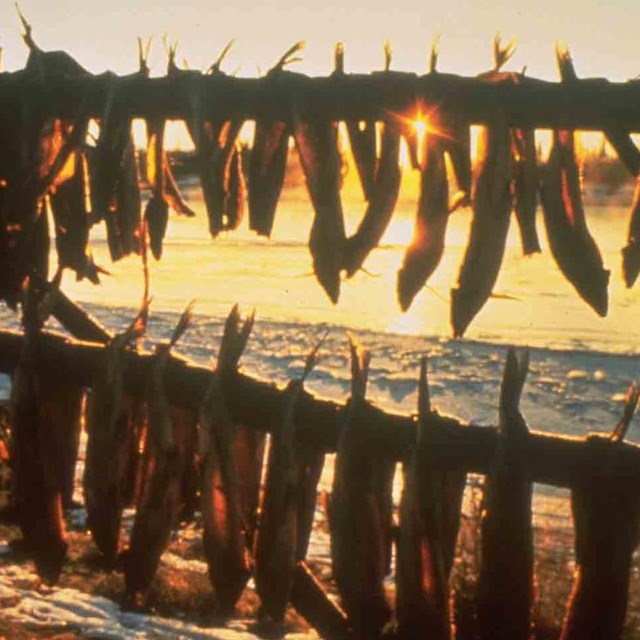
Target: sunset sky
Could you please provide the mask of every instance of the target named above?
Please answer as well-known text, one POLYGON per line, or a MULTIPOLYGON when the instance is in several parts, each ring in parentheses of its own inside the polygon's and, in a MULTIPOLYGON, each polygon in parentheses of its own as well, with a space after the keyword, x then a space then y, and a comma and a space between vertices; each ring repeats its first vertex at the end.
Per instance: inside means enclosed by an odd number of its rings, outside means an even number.
MULTIPOLYGON (((180 40, 179 59, 185 57, 193 67, 203 67, 211 62, 230 38, 237 43, 225 69, 249 76, 265 71, 291 43, 302 38, 308 42, 304 62, 295 68, 313 75, 330 72, 335 41, 345 41, 347 70, 363 72, 381 67, 383 40, 390 40, 394 49, 393 68, 424 72, 433 35, 441 33, 440 70, 472 75, 487 69, 491 61, 490 41, 498 30, 507 38, 517 38, 519 45, 511 67, 516 70, 527 64, 529 74, 548 79, 556 79, 552 44, 561 39, 570 46, 579 75, 606 76, 614 80, 627 80, 640 73, 636 42, 640 5, 633 0, 567 2, 540 0, 526 4, 517 0, 448 0, 439 4, 430 0, 378 0, 366 3, 362 0, 298 0, 293 4, 280 0, 233 0, 222 3, 200 0, 185 3, 163 0, 21 0, 20 7, 33 25, 35 40, 45 49, 65 48, 93 72, 111 69, 123 73, 135 69, 135 37, 153 35, 152 70, 155 75, 163 74, 166 59, 159 40, 165 32, 170 40, 180 40)), ((4 51, 4 69, 15 69, 23 63, 26 51, 20 40, 20 26, 12 2, 5 1, 0 8, 1 41, 4 51)))

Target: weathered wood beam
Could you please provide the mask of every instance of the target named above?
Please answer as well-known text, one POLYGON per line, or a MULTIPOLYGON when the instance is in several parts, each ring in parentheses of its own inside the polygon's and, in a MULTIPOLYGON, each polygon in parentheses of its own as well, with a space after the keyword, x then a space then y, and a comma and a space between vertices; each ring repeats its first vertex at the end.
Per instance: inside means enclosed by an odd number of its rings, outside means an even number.
MULTIPOLYGON (((589 461, 584 439, 532 431, 527 444, 527 461, 533 481, 570 488, 581 478, 589 461)), ((453 418, 434 414, 431 418, 435 435, 434 444, 444 465, 473 472, 486 473, 495 448, 496 428, 463 423, 453 418)), ((243 374, 227 379, 225 393, 234 420, 256 429, 269 430, 281 420, 283 393, 275 384, 243 374)), ((80 342, 47 332, 40 337, 39 361, 44 370, 55 371, 56 378, 90 387, 100 364, 102 345, 80 342)), ((296 422, 299 426, 302 439, 325 451, 335 451, 338 431, 344 419, 342 405, 304 392, 296 406, 296 422)), ((396 460, 403 459, 414 441, 415 419, 411 416, 395 414, 371 405, 364 414, 371 434, 371 447, 396 460)), ((174 404, 191 407, 198 407, 213 375, 209 369, 194 364, 185 359, 173 358, 169 364, 166 378, 170 401, 174 404)), ((611 468, 619 481, 640 487, 640 446, 624 443, 612 453, 611 468)), ((126 387, 135 395, 145 395, 153 355, 127 353, 126 387)), ((0 372, 11 373, 16 366, 23 339, 18 332, 0 331, 0 372)))
MULTIPOLYGON (((159 78, 124 76, 116 80, 121 86, 120 98, 134 118, 162 114, 168 119, 184 119, 188 112, 188 95, 196 84, 203 90, 206 116, 213 118, 241 117, 247 119, 262 117, 287 119, 293 104, 307 117, 320 117, 334 120, 380 118, 388 111, 406 113, 415 109, 417 99, 422 98, 427 108, 444 108, 476 124, 486 122, 498 105, 502 108, 510 125, 521 127, 640 131, 640 80, 617 83, 602 79, 583 79, 568 83, 551 82, 505 73, 503 80, 490 82, 481 78, 435 73, 422 76, 400 72, 380 72, 369 74, 337 74, 326 77, 310 77, 302 74, 283 71, 259 79, 231 77, 223 74, 202 75, 192 71, 159 78)), ((47 101, 52 115, 73 118, 81 101, 86 98, 93 116, 99 116, 104 103, 107 85, 115 79, 110 73, 80 78, 57 78, 44 88, 27 73, 18 72, 0 74, 0 115, 11 111, 30 98, 47 101)))

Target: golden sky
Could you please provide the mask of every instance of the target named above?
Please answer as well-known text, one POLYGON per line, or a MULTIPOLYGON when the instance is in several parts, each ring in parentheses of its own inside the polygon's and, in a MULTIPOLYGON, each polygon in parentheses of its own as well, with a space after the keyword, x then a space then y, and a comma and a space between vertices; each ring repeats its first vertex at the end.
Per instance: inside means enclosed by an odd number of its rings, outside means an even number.
MULTIPOLYGON (((568 2, 561 0, 542 0, 526 3, 515 0, 448 0, 436 3, 432 0, 297 0, 293 4, 280 0, 192 0, 187 3, 156 0, 21 0, 20 7, 33 25, 35 39, 43 49, 66 49, 92 71, 132 72, 136 65, 136 36, 153 36, 152 73, 162 75, 166 62, 160 39, 163 34, 180 43, 179 60, 185 57, 193 68, 209 65, 229 39, 237 40, 225 70, 249 76, 265 71, 291 43, 301 39, 308 41, 303 62, 295 67, 303 73, 324 74, 331 71, 334 42, 345 41, 347 71, 365 72, 382 67, 382 42, 390 40, 394 49, 393 68, 424 72, 431 42, 436 34, 441 34, 440 70, 473 75, 491 66, 491 40, 498 30, 507 39, 516 38, 519 44, 511 69, 520 69, 526 64, 530 75, 555 80, 553 45, 559 39, 569 44, 579 75, 606 76, 613 80, 625 80, 638 75, 637 27, 640 16, 640 2, 629 0, 588 0, 568 2)), ((12 2, 5 0, 0 8, 1 42, 4 49, 4 69, 15 69, 24 62, 25 49, 20 40, 20 27, 12 2)))

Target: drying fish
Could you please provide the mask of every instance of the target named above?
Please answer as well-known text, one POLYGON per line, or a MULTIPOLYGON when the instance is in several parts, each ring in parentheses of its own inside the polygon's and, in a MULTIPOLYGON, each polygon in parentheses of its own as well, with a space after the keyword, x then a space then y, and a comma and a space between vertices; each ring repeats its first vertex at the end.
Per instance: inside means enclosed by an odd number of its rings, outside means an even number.
POLYGON ((227 613, 232 611, 245 586, 250 574, 250 566, 246 541, 241 482, 236 456, 236 426, 233 422, 227 408, 222 380, 223 374, 235 371, 237 364, 248 339, 253 323, 253 314, 240 326, 239 308, 235 305, 226 321, 218 359, 218 366, 206 395, 201 411, 200 420, 202 475, 201 508, 204 526, 203 544, 211 581, 214 588, 216 600, 221 611, 227 613))
MULTIPOLYGON (((290 130, 287 123, 279 120, 257 119, 255 125, 254 138, 250 156, 249 169, 249 228, 264 236, 270 237, 272 230, 278 201, 285 178, 290 130)), ((295 55, 303 44, 297 43, 285 53, 267 75, 267 79, 276 81, 286 65, 296 60, 295 55)))
MULTIPOLYGON (((355 163, 365 200, 370 201, 376 173, 376 141, 377 137, 375 120, 360 121, 356 120, 346 120, 346 125, 349 142, 353 159, 355 163)), ((344 43, 337 43, 335 51, 335 63, 334 76, 344 76, 344 43)))
MULTIPOLYGON (((244 121, 240 118, 222 122, 213 122, 205 118, 207 96, 202 92, 202 83, 189 81, 202 76, 199 72, 178 69, 175 63, 176 48, 172 46, 169 50, 168 75, 181 76, 185 79, 187 117, 186 124, 195 147, 199 175, 209 222, 209 232, 214 238, 222 231, 235 229, 241 220, 244 196, 240 165, 233 166, 233 161, 240 163, 240 159, 233 156, 240 153, 237 140, 244 121)), ((218 74, 223 60, 232 46, 230 41, 209 71, 210 74, 218 74)))
POLYGON ((398 162, 400 143, 400 124, 395 120, 389 119, 385 121, 382 136, 380 159, 376 161, 377 167, 374 180, 369 193, 367 210, 354 235, 348 238, 345 245, 343 266, 346 270, 349 278, 360 268, 371 250, 377 246, 388 225, 396 205, 402 174, 398 162))
POLYGON ((147 179, 152 190, 152 195, 145 208, 144 219, 148 227, 150 246, 153 255, 158 261, 162 254, 163 242, 168 222, 168 205, 164 197, 165 187, 165 174, 163 170, 163 141, 165 125, 165 120, 161 118, 147 120, 147 179))
POLYGON ((294 580, 294 573, 298 557, 297 540, 298 526, 298 475, 299 463, 297 459, 294 413, 296 402, 303 389, 304 381, 317 362, 318 344, 307 357, 302 377, 298 380, 290 383, 285 402, 284 419, 273 432, 268 462, 266 483, 256 544, 255 571, 256 588, 261 600, 264 612, 276 623, 282 623, 294 580))
POLYGON ((176 524, 180 513, 182 494, 181 480, 184 472, 187 443, 190 431, 195 428, 196 417, 192 411, 171 405, 168 400, 165 379, 171 349, 190 325, 192 302, 182 314, 169 342, 158 346, 151 372, 147 400, 149 412, 148 432, 146 445, 149 463, 140 501, 137 508, 129 547, 123 555, 126 587, 130 602, 137 607, 143 607, 161 555, 168 543, 172 527, 176 524))
POLYGON ((299 446, 298 457, 299 461, 297 486, 298 488, 297 527, 296 547, 298 560, 304 560, 306 557, 317 505, 317 488, 324 467, 325 453, 299 446))
POLYGON ((626 432, 638 401, 638 388, 633 384, 627 394, 623 417, 609 438, 591 434, 586 441, 586 457, 581 476, 572 488, 571 503, 575 532, 575 549, 576 567, 573 586, 560 640, 594 640, 602 638, 616 640, 622 636, 629 596, 629 587, 634 553, 640 541, 640 511, 637 498, 637 488, 633 482, 621 481, 613 475, 611 466, 618 448, 622 448, 626 432))
POLYGON ((604 269, 601 254, 587 227, 580 190, 580 172, 575 152, 573 131, 554 131, 552 147, 548 161, 542 176, 541 198, 548 241, 555 260, 562 272, 583 299, 601 316, 606 316, 608 307, 608 298, 607 289, 609 278, 609 271, 604 269))
POLYGON ((114 196, 115 209, 118 213, 117 218, 117 227, 118 241, 125 255, 141 252, 141 227, 142 223, 140 190, 139 189, 139 171, 137 153, 134 145, 133 136, 130 136, 120 164, 120 171, 114 196))
POLYGON ((626 286, 629 288, 634 284, 640 272, 640 177, 636 181, 636 186, 634 194, 629 225, 627 235, 627 244, 622 250, 622 270, 626 286))
POLYGON ((124 395, 124 358, 129 344, 143 335, 146 330, 146 319, 148 312, 149 299, 145 297, 141 310, 128 328, 109 342, 103 353, 103 362, 89 398, 87 414, 87 444, 85 470, 83 482, 88 525, 96 545, 105 558, 108 565, 113 565, 117 555, 122 511, 126 502, 126 485, 134 436, 130 416, 133 400, 124 395))
POLYGON ((313 268, 319 282, 333 303, 337 303, 340 286, 340 273, 343 263, 344 246, 346 241, 342 205, 340 197, 340 173, 341 161, 337 144, 338 126, 336 122, 326 121, 302 121, 298 112, 294 110, 293 117, 293 134, 315 213, 310 233, 309 246, 313 261, 313 268))
POLYGON ((376 638, 391 614, 385 596, 383 582, 386 570, 386 551, 376 475, 379 470, 378 461, 367 442, 363 411, 367 409, 365 397, 370 353, 351 340, 352 371, 352 391, 347 410, 347 414, 338 439, 332 494, 328 506, 333 572, 345 610, 353 624, 356 638, 376 638))
POLYGON ((243 512, 242 520, 244 529, 247 549, 253 549, 258 523, 258 505, 259 501, 266 440, 266 434, 241 424, 235 424, 234 453, 239 482, 240 499, 243 512))
POLYGON ((473 319, 490 296, 501 266, 509 226, 511 205, 510 196, 510 149, 509 130, 502 113, 496 113, 491 121, 482 131, 479 143, 479 170, 473 196, 473 214, 469 239, 458 277, 458 287, 451 290, 451 321, 455 336, 462 336, 473 319))
POLYGON ((512 129, 512 188, 513 204, 520 233, 523 254, 528 255, 541 251, 536 226, 536 215, 539 186, 536 157, 535 134, 533 129, 512 129))
POLYGON ((444 145, 439 137, 428 135, 425 139, 425 167, 421 174, 421 188, 412 239, 406 250, 402 266, 398 273, 397 284, 398 299, 403 312, 408 309, 416 294, 420 291, 439 264, 443 254, 446 230, 450 211, 449 200, 449 193, 444 152, 444 145))
POLYGON ((430 406, 427 379, 427 361, 424 357, 421 361, 419 388, 419 417, 417 427, 417 441, 404 466, 404 486, 400 507, 400 532, 397 555, 397 614, 400 637, 409 639, 427 637, 446 639, 452 637, 449 611, 449 580, 459 524, 459 516, 466 478, 466 472, 448 469, 434 454, 436 439, 428 421, 433 413, 430 406))
POLYGON ((236 229, 239 225, 243 217, 246 193, 246 188, 242 164, 242 155, 240 147, 236 146, 231 156, 230 161, 228 180, 228 189, 225 201, 226 220, 225 224, 227 229, 236 229))
POLYGON ((371 199, 376 171, 376 124, 374 120, 368 121, 361 121, 347 120, 346 124, 349 142, 352 154, 357 170, 364 196, 367 201, 371 199))
POLYGON ((188 206, 180 192, 179 187, 172 172, 171 165, 168 159, 166 152, 164 152, 163 163, 165 178, 165 184, 166 188, 164 196, 170 208, 178 215, 185 217, 195 217, 195 213, 192 208, 188 206))
MULTIPOLYGON (((640 173, 640 152, 631 137, 630 132, 614 125, 609 125, 603 131, 607 140, 615 151, 619 159, 632 176, 637 177, 640 173)), ((562 82, 573 82, 579 80, 574 67, 572 58, 568 49, 564 46, 556 45, 556 59, 562 82)))
POLYGON ((443 119, 447 122, 444 126, 444 135, 442 142, 450 159, 458 191, 452 198, 452 209, 461 206, 469 206, 471 202, 472 185, 471 142, 470 128, 469 123, 458 117, 448 116, 443 119))
POLYGON ((287 123, 280 121, 274 121, 256 120, 254 137, 249 166, 249 227, 261 235, 270 237, 273 226, 276 208, 284 181, 287 160, 289 133, 287 123))
POLYGON ((148 60, 150 43, 143 49, 142 41, 138 38, 139 70, 123 78, 108 73, 104 108, 99 120, 100 130, 93 156, 91 195, 91 203, 94 223, 105 219, 107 234, 107 239, 111 257, 115 261, 133 252, 139 253, 139 229, 141 221, 141 210, 138 167, 132 132, 132 115, 129 111, 125 96, 128 87, 139 78, 146 78, 149 74, 148 60))
POLYGON ((528 640, 531 635, 531 609, 533 602, 533 536, 531 518, 532 480, 526 466, 528 429, 518 407, 528 368, 528 352, 520 360, 512 348, 508 352, 500 396, 500 423, 495 456, 485 487, 484 506, 482 521, 481 560, 478 584, 477 618, 481 640, 528 640))
POLYGON ((37 367, 39 333, 48 313, 48 299, 27 279, 23 285, 23 314, 24 340, 17 367, 13 374, 10 407, 10 420, 12 427, 11 457, 12 463, 12 496, 17 509, 19 525, 28 548, 34 559, 38 574, 48 585, 57 581, 66 557, 67 543, 63 516, 59 469, 55 457, 56 438, 53 431, 56 426, 54 418, 55 395, 51 394, 47 375, 37 367))
POLYGON ((86 161, 84 155, 76 152, 70 159, 72 176, 61 184, 57 185, 49 197, 49 202, 55 224, 58 261, 60 267, 73 269, 76 273, 78 281, 85 277, 95 284, 99 284, 98 274, 105 271, 94 263, 89 243, 90 218, 86 208, 85 199, 86 161))

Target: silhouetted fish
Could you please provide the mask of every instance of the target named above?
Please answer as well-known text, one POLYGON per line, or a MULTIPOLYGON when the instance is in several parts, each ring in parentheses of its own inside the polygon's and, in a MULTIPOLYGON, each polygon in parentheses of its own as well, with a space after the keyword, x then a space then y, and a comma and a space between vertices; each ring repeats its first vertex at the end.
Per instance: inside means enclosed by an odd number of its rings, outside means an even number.
POLYGON ((186 217, 195 217, 195 213, 191 207, 186 203, 181 193, 172 171, 171 165, 165 151, 163 159, 163 163, 165 178, 165 188, 164 197, 171 209, 178 215, 186 217))
POLYGON ((601 316, 606 316, 608 307, 608 298, 607 289, 609 278, 609 271, 604 269, 601 254, 587 227, 580 190, 580 173, 575 154, 573 131, 554 131, 552 147, 547 164, 542 174, 541 198, 547 235, 552 254, 561 271, 584 300, 601 316))
POLYGON ((378 161, 374 180, 369 190, 368 198, 369 204, 355 234, 347 239, 344 252, 344 265, 348 278, 358 271, 371 250, 377 246, 388 225, 396 205, 402 174, 398 162, 400 143, 400 124, 391 118, 384 122, 382 137, 380 157, 378 161))
POLYGON ((287 161, 289 134, 289 128, 285 122, 259 119, 256 123, 253 144, 251 151, 249 167, 249 227, 260 235, 270 237, 277 205, 284 181, 287 161))
POLYGON ((315 213, 310 233, 309 246, 312 257, 314 271, 319 282, 333 303, 337 303, 340 286, 340 271, 342 267, 345 241, 345 232, 342 205, 340 197, 340 172, 341 162, 337 144, 338 124, 330 121, 315 121, 303 122, 298 114, 294 109, 293 118, 293 133, 310 196, 315 213))
POLYGON ((302 378, 289 384, 282 421, 272 434, 265 489, 256 544, 255 565, 256 588, 261 600, 264 612, 276 623, 282 624, 294 581, 294 573, 298 558, 297 538, 299 529, 298 510, 300 488, 298 484, 300 464, 297 453, 294 415, 296 402, 303 388, 304 381, 317 362, 318 345, 308 354, 302 378))
POLYGON ((528 429, 518 407, 528 367, 528 352, 519 361, 514 350, 509 349, 507 356, 500 397, 500 424, 495 456, 485 485, 484 506, 482 521, 480 574, 478 580, 477 613, 480 638, 484 640, 528 640, 531 635, 531 609, 533 602, 533 538, 531 519, 532 481, 526 465, 528 429))
POLYGON ((94 383, 88 400, 86 430, 88 435, 83 483, 88 526, 96 545, 105 558, 108 565, 113 565, 117 556, 122 513, 126 500, 126 485, 134 435, 130 421, 131 398, 126 398, 124 392, 124 359, 126 350, 130 342, 140 337, 145 331, 149 300, 146 299, 140 312, 124 332, 114 337, 104 349, 102 365, 94 383))
POLYGON ((245 426, 241 424, 235 425, 234 453, 239 480, 240 499, 243 510, 243 524, 247 548, 251 550, 254 548, 254 540, 256 533, 258 521, 258 511, 266 438, 266 433, 245 426))
POLYGON ((428 135, 425 140, 425 167, 421 174, 421 188, 412 239, 406 250, 402 265, 398 273, 397 282, 397 294, 403 312, 409 308, 416 294, 420 291, 437 267, 443 255, 445 235, 449 216, 449 193, 443 143, 439 137, 428 135))
POLYGON ((622 250, 622 270, 626 286, 629 288, 634 284, 640 272, 640 177, 636 182, 627 236, 627 244, 622 250))
MULTIPOLYGON (((573 586, 559 640, 597 640, 604 638, 615 640, 624 637, 625 621, 635 552, 640 542, 640 512, 637 496, 637 485, 627 479, 622 480, 612 472, 612 462, 623 447, 624 429, 619 433, 620 422, 610 437, 592 433, 587 437, 584 449, 584 463, 571 491, 571 504, 575 534, 575 566, 573 586)), ((631 416, 637 402, 637 389, 627 395, 626 414, 632 401, 631 416)))
POLYGON ((536 226, 536 215, 539 186, 536 157, 535 134, 534 129, 513 129, 511 133, 512 137, 512 181, 513 203, 520 234, 523 254, 528 255, 541 251, 536 226))
POLYGON ((510 149, 509 130, 502 114, 498 112, 482 131, 479 146, 479 170, 473 196, 473 215, 469 238, 458 278, 458 287, 451 290, 451 322, 455 336, 462 336, 471 322, 490 296, 502 263, 509 225, 511 208, 510 189, 510 149))
POLYGON ((129 600, 136 608, 144 605, 161 556, 169 541, 171 531, 178 519, 182 502, 182 479, 186 460, 187 442, 198 418, 193 411, 169 404, 165 383, 165 377, 171 349, 190 325, 192 303, 182 314, 169 342, 158 346, 151 372, 148 400, 149 414, 147 444, 148 466, 141 497, 137 508, 129 547, 123 555, 125 579, 129 600))
POLYGON ((396 578, 397 586, 397 615, 400 637, 404 639, 420 638, 449 639, 452 634, 449 609, 449 581, 457 535, 462 497, 465 485, 466 472, 448 469, 436 453, 438 442, 437 437, 429 423, 432 412, 429 402, 425 357, 421 361, 419 389, 419 418, 417 426, 417 441, 404 465, 404 485, 400 507, 400 536, 398 541, 396 578))
POLYGON ((246 188, 242 164, 242 158, 241 149, 236 145, 230 159, 228 174, 228 185, 225 202, 225 230, 231 230, 236 229, 242 220, 244 212, 246 188))
POLYGON ((165 119, 147 120, 147 178, 153 194, 145 207, 144 218, 148 226, 150 245, 153 256, 158 260, 162 257, 163 241, 166 232, 168 221, 168 205, 164 197, 165 185, 163 142, 165 123, 165 119))
POLYGON ((78 281, 86 277, 95 284, 99 284, 99 273, 104 271, 94 263, 89 243, 90 215, 86 208, 85 188, 86 174, 86 159, 82 153, 78 152, 72 155, 69 160, 71 176, 62 183, 57 185, 54 190, 49 196, 49 201, 55 225, 58 262, 59 267, 74 269, 78 281))
POLYGON ((333 572, 343 605, 353 625, 355 637, 364 638, 376 638, 391 614, 385 596, 383 581, 386 571, 387 556, 376 475, 379 471, 378 459, 373 455, 367 442, 365 423, 360 422, 362 410, 366 407, 365 395, 370 353, 352 341, 351 345, 352 367, 352 394, 346 409, 346 417, 338 441, 332 492, 328 506, 333 572))
POLYGON ((13 373, 10 404, 10 420, 12 427, 11 458, 12 470, 12 497, 17 508, 19 525, 28 548, 34 559, 38 574, 47 585, 57 582, 66 557, 67 541, 62 509, 62 500, 58 462, 55 457, 56 439, 53 430, 57 426, 52 418, 52 401, 55 405, 56 380, 51 388, 47 376, 37 365, 39 332, 42 324, 48 315, 46 298, 27 280, 23 286, 23 314, 24 340, 17 367, 13 373))
POLYGON ((300 447, 298 454, 298 475, 297 484, 298 488, 297 527, 297 559, 302 561, 306 558, 310 537, 313 527, 317 503, 317 488, 323 470, 325 458, 324 452, 318 452, 308 448, 300 447))
POLYGON ((445 116, 444 135, 442 141, 450 158, 458 190, 461 195, 454 195, 453 201, 458 206, 467 206, 471 203, 472 181, 471 150, 471 139, 469 123, 459 118, 445 116))
POLYGON ((376 151, 376 123, 374 120, 368 121, 361 121, 347 120, 346 124, 349 141, 353 158, 355 163, 365 199, 370 202, 372 195, 375 181, 377 160, 376 151))
POLYGON ((111 257, 114 262, 133 252, 139 252, 139 228, 141 219, 138 169, 131 127, 132 116, 126 101, 127 88, 134 82, 149 75, 148 59, 150 39, 144 51, 141 39, 138 39, 139 67, 137 72, 123 77, 110 73, 105 74, 106 93, 103 111, 99 120, 100 130, 93 156, 91 176, 91 205, 94 222, 105 220, 107 232, 107 239, 111 257))
POLYGON ((200 415, 200 452, 202 463, 201 509, 204 528, 203 540, 205 557, 209 567, 209 573, 218 606, 223 613, 231 613, 250 576, 250 566, 245 533, 247 529, 242 499, 242 491, 236 456, 237 428, 231 418, 226 403, 222 380, 224 372, 234 371, 248 338, 253 324, 253 316, 249 316, 241 328, 238 308, 235 304, 226 322, 218 359, 218 366, 204 400, 200 415))

